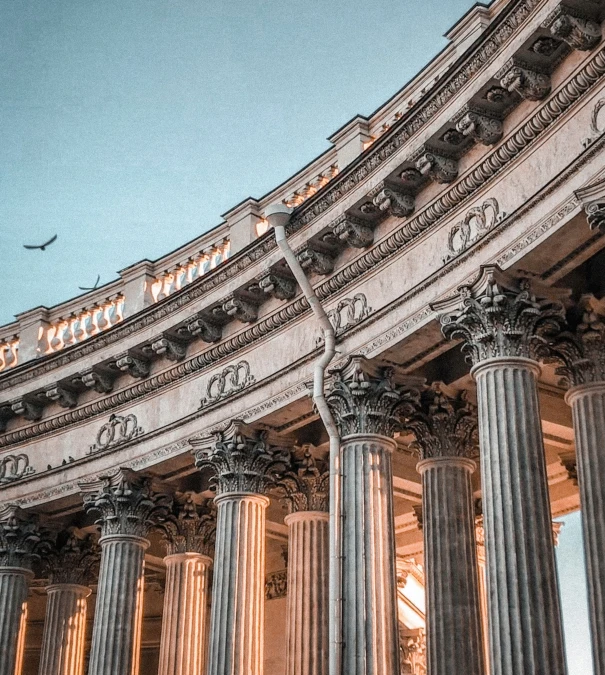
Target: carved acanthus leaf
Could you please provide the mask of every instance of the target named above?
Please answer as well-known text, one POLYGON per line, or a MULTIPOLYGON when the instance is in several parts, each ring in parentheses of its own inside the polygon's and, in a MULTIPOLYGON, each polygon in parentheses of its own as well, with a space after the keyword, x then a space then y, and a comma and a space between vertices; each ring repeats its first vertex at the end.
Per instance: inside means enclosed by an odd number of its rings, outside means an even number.
POLYGON ((552 289, 541 289, 542 299, 536 296, 528 279, 515 279, 504 273, 495 265, 482 266, 480 276, 471 286, 462 286, 457 297, 436 303, 431 307, 441 316, 442 330, 445 337, 449 339, 463 338, 464 342, 462 349, 472 363, 476 364, 486 359, 498 357, 510 357, 539 358, 549 339, 560 332, 565 320, 564 311, 560 302, 543 298, 553 294, 552 289))
POLYGON ((162 492, 156 492, 153 488, 152 480, 126 468, 120 468, 116 473, 102 477, 97 481, 79 484, 80 490, 84 498, 85 511, 98 513, 99 517, 96 522, 101 528, 102 535, 124 534, 145 537, 153 526, 168 513, 172 500, 170 496, 162 492))
POLYGON ((67 532, 61 533, 57 536, 57 541, 43 561, 48 574, 49 584, 69 584, 88 585, 96 575, 100 559, 100 548, 95 539, 92 535, 80 535, 75 528, 71 528, 67 532))
POLYGON ((272 270, 259 277, 259 287, 264 293, 272 295, 278 299, 283 300, 292 299, 296 294, 296 290, 297 286, 296 281, 292 275, 285 270, 272 270))
POLYGON ((524 99, 532 101, 538 101, 544 99, 551 92, 551 83, 548 75, 532 70, 527 67, 523 67, 513 64, 502 76, 500 82, 503 88, 510 92, 515 92, 524 99))
POLYGON ((433 151, 429 151, 421 155, 416 163, 417 168, 422 175, 428 176, 433 180, 441 184, 447 184, 452 182, 458 177, 458 164, 456 160, 451 158, 440 155, 433 151))
POLYGON ((418 399, 422 381, 417 378, 408 378, 396 377, 396 371, 393 367, 374 364, 362 356, 352 356, 343 367, 332 371, 333 381, 327 400, 343 437, 355 434, 373 434, 391 437, 400 426, 402 415, 411 412, 412 406, 418 399))
POLYGON ((456 127, 463 135, 468 136, 477 142, 487 145, 491 145, 496 143, 502 138, 503 132, 503 125, 501 120, 473 111, 469 111, 458 121, 456 127))
POLYGON ((17 567, 29 569, 48 551, 51 545, 49 533, 40 527, 39 519, 36 515, 25 511, 15 504, 7 504, 0 511, 0 567, 17 567))
POLYGON ((417 452, 421 459, 441 457, 463 457, 474 458, 478 456, 477 414, 476 408, 468 400, 467 392, 448 391, 442 383, 436 382, 422 393, 413 413, 404 418, 403 428, 413 433, 416 439, 409 447, 417 452))
POLYGON ((283 490, 285 499, 290 513, 302 511, 327 511, 329 506, 329 472, 323 463, 318 463, 308 449, 306 449, 303 458, 298 460, 293 457, 289 469, 277 480, 277 487, 283 490))
POLYGON ((601 27, 597 22, 587 18, 574 15, 562 7, 560 13, 550 26, 550 30, 553 35, 563 40, 573 49, 584 51, 592 50, 601 40, 601 27))
POLYGON ((331 248, 323 246, 318 242, 308 242, 297 254, 298 259, 303 269, 322 275, 329 274, 334 271, 335 260, 337 252, 331 248))
POLYGON ((408 193, 395 183, 391 181, 382 181, 368 195, 379 212, 393 215, 400 218, 407 217, 412 214, 415 208, 415 199, 413 195, 408 193))
POLYGON ((245 492, 257 494, 263 494, 274 485, 277 477, 289 464, 289 453, 285 448, 269 445, 267 432, 255 429, 240 421, 233 421, 227 429, 214 433, 214 442, 208 443, 207 440, 191 439, 191 443, 194 448, 196 466, 203 471, 208 470, 211 474, 211 484, 215 487, 217 495, 234 492, 245 492))
POLYGON ((212 501, 208 500, 193 492, 176 494, 172 509, 166 517, 158 523, 158 529, 163 532, 163 538, 167 551, 167 555, 194 552, 213 557, 216 528, 216 509, 212 501))
POLYGON ((586 208, 587 221, 591 230, 598 230, 603 233, 605 233, 605 202, 595 202, 588 205, 586 208))
POLYGON ((344 241, 356 248, 364 248, 372 244, 374 239, 374 234, 372 222, 347 214, 343 214, 332 223, 331 226, 334 234, 339 240, 344 241))

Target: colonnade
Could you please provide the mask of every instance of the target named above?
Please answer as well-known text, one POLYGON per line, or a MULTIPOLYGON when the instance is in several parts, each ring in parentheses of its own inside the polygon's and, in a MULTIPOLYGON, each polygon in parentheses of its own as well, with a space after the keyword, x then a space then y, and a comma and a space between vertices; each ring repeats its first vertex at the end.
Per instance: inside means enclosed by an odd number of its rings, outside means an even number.
MULTIPOLYGON (((568 324, 562 306, 527 283, 486 265, 475 283, 435 306, 447 338, 462 339, 477 386, 477 407, 465 395, 438 383, 429 385, 356 355, 334 373, 326 396, 341 433, 342 485, 342 672, 334 675, 399 675, 392 470, 395 433, 413 434, 422 482, 424 548, 427 595, 428 675, 485 674, 472 476, 480 459, 487 592, 490 671, 492 675, 565 674, 566 670, 537 382, 542 360, 556 360, 569 386, 567 400, 572 407, 587 558, 590 612, 596 675, 605 675, 605 456, 600 442, 605 432, 605 310, 593 299, 583 298, 581 320, 568 324)), ((151 527, 162 530, 167 548, 165 601, 159 675, 263 675, 265 525, 268 491, 286 500, 289 536, 286 675, 328 675, 328 472, 308 451, 293 451, 290 442, 237 421, 211 441, 193 441, 196 467, 211 474, 216 494, 211 504, 192 494, 170 495, 164 487, 127 469, 81 487, 85 508, 97 514, 101 533, 98 545, 74 532, 51 546, 34 516, 12 505, 0 512, 0 675, 20 675, 28 584, 35 561, 43 557, 50 573, 40 675, 84 675, 84 620, 91 576, 98 566, 98 589, 88 675, 137 675, 139 667, 145 552, 151 527), (210 567, 214 566, 209 620, 210 567)))

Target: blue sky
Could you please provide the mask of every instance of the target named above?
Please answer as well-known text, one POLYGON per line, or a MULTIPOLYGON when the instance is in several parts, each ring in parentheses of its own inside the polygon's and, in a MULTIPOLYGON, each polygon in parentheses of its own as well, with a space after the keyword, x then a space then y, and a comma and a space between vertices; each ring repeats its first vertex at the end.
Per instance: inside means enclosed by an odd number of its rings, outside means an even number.
MULTIPOLYGON (((14 314, 42 304, 50 306, 78 294, 77 286, 91 286, 99 273, 104 284, 114 278, 117 271, 142 258, 156 258, 220 223, 220 215, 248 196, 261 196, 328 147, 326 138, 354 115, 370 113, 393 94, 446 44, 441 36, 474 3, 469 0, 263 0, 222 3, 205 0, 105 0, 96 3, 79 0, 0 0, 0 284, 0 324, 10 322, 14 314), (40 243, 56 232, 59 240, 44 253, 24 251, 22 243, 40 243)), ((558 554, 567 627, 570 675, 590 675, 578 515, 569 517, 558 554)))

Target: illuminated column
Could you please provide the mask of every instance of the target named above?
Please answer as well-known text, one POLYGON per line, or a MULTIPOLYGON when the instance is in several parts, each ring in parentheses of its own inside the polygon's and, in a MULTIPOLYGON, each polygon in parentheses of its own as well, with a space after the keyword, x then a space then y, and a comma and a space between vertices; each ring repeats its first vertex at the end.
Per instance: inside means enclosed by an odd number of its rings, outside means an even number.
POLYGON ((399 645, 396 594, 395 549, 392 472, 392 453, 396 446, 391 436, 399 423, 398 409, 410 394, 409 388, 394 383, 394 369, 375 366, 363 357, 352 357, 343 368, 334 371, 334 381, 327 399, 341 432, 342 474, 342 505, 344 520, 342 539, 343 562, 342 575, 343 622, 342 672, 348 675, 399 675, 399 645))
POLYGON ((572 409, 585 552, 587 572, 588 598, 594 669, 595 675, 605 675, 605 447, 604 443, 605 433, 605 304, 592 296, 582 298, 582 313, 573 333, 562 333, 555 343, 553 356, 558 357, 562 364, 558 371, 570 387, 565 399, 572 409))
POLYGON ((196 466, 202 470, 208 469, 212 472, 216 489, 217 521, 213 586, 207 675, 263 675, 265 542, 265 512, 270 500, 262 494, 274 483, 273 474, 288 461, 288 457, 269 445, 266 433, 258 432, 236 420, 226 431, 217 433, 215 441, 208 446, 202 441, 192 439, 191 443, 196 450, 196 466))
POLYGON ((288 562, 287 630, 286 675, 328 675, 328 640, 329 522, 328 505, 329 473, 322 465, 320 469, 308 450, 300 462, 293 461, 293 469, 285 474, 278 483, 285 492, 289 513, 284 519, 289 529, 288 562))
POLYGON ((91 536, 82 539, 77 536, 74 530, 60 537, 57 545, 45 560, 50 582, 47 588, 47 603, 39 671, 40 675, 83 675, 87 601, 91 593, 88 583, 98 563, 99 555, 98 547, 91 536))
POLYGON ((435 384, 423 394, 415 410, 407 417, 406 427, 416 435, 415 447, 422 458, 416 467, 422 477, 422 503, 426 584, 427 665, 430 675, 450 675, 454 663, 456 670, 467 675, 485 675, 484 667, 479 586, 475 532, 475 517, 471 476, 476 467, 472 458, 478 455, 476 434, 477 426, 476 410, 469 405, 464 394, 446 395, 444 385, 435 384))
POLYGON ((193 493, 186 493, 177 497, 173 513, 159 526, 164 532, 167 555, 164 559, 166 566, 166 578, 159 666, 159 675, 199 675, 205 672, 205 650, 210 571, 212 560, 216 522, 214 513, 205 503, 204 499, 193 493))
POLYGON ((139 476, 130 469, 119 469, 116 473, 93 482, 79 484, 84 497, 85 510, 100 513, 98 522, 101 526, 101 560, 88 675, 138 675, 139 671, 144 582, 144 554, 149 545, 146 535, 155 518, 166 516, 168 498, 153 492, 150 480, 139 476))
POLYGON ((481 610, 481 617, 483 640, 483 646, 486 675, 490 675, 489 658, 488 612, 487 583, 486 560, 483 521, 482 516, 477 519, 475 532, 477 544, 477 558, 479 573, 479 594, 481 610))
POLYGON ((5 675, 21 675, 27 612, 27 602, 29 581, 34 576, 30 566, 39 558, 38 551, 43 544, 36 518, 14 505, 6 505, 0 511, 0 674, 5 675))
POLYGON ((487 566, 491 674, 496 675, 518 675, 532 673, 564 675, 566 671, 546 469, 538 398, 537 379, 540 369, 536 359, 547 335, 564 320, 560 304, 536 299, 526 280, 519 282, 505 275, 496 266, 485 266, 478 280, 472 286, 461 289, 459 297, 439 303, 434 309, 443 314, 442 325, 445 337, 462 338, 474 365, 471 372, 477 383, 482 479, 482 498, 487 566))

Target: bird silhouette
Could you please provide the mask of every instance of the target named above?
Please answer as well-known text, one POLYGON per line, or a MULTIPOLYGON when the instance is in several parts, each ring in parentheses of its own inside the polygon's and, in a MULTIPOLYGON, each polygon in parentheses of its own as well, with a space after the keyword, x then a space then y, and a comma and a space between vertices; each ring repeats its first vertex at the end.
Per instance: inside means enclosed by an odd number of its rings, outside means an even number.
POLYGON ((22 246, 26 249, 32 250, 39 249, 43 251, 57 239, 56 233, 53 237, 43 244, 41 245, 24 245, 22 246))
POLYGON ((78 288, 81 290, 85 291, 89 291, 96 290, 100 281, 100 275, 98 275, 94 285, 93 287, 83 287, 79 286, 78 288))

